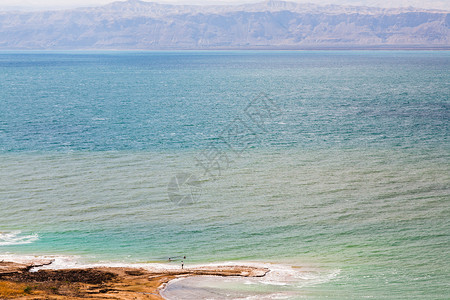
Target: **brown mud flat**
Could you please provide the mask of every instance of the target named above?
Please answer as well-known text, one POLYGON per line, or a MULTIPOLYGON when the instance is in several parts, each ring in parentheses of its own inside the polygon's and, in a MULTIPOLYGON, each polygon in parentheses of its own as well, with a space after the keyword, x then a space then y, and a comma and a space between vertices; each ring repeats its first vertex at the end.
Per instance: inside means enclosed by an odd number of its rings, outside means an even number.
POLYGON ((134 268, 110 268, 106 267, 98 268, 47 270, 40 270, 36 272, 29 272, 33 267, 51 264, 51 262, 42 262, 38 264, 23 264, 1 261, 0 266, 0 299, 53 300, 68 299, 72 300, 85 299, 122 299, 126 300, 157 299, 163 299, 158 292, 171 280, 179 277, 192 276, 229 276, 252 277, 263 277, 270 269, 245 266, 223 266, 174 269, 152 271, 134 268))

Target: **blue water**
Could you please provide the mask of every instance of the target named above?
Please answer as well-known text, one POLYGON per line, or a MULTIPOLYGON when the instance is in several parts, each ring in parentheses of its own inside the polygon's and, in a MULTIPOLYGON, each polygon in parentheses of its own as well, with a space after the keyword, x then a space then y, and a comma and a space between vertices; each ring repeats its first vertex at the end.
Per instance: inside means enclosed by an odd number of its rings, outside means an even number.
MULTIPOLYGON (((219 282, 211 281, 176 283, 166 296, 175 300, 180 289, 188 296, 187 286, 198 285, 203 298, 219 293, 242 297, 275 295, 292 298, 413 298, 445 299, 449 293, 449 269, 450 113, 450 53, 446 51, 312 51, 293 52, 220 51, 216 52, 0 52, 0 255, 60 255, 92 262, 102 261, 134 263, 166 261, 169 256, 188 255, 187 264, 218 262, 259 262, 294 267, 297 273, 278 280, 284 284, 219 282), (198 181, 192 203, 178 203, 167 189, 176 174, 192 174, 198 181), (268 99, 273 112, 258 123, 251 119, 245 108, 259 99, 268 99), (205 171, 197 162, 213 149, 222 155, 219 169, 205 171), (227 132, 242 124, 241 131, 225 138, 227 132)), ((183 195, 191 193, 189 186, 184 186, 183 195)))

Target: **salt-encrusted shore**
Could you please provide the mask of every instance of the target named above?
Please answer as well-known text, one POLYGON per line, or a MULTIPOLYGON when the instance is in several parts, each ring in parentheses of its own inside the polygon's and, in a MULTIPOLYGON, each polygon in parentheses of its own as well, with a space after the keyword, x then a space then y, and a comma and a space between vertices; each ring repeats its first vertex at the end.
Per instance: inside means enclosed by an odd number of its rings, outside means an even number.
POLYGON ((200 276, 204 275, 215 276, 263 277, 269 272, 269 268, 264 268, 248 266, 202 266, 193 268, 158 270, 149 270, 141 268, 121 267, 101 267, 70 269, 61 269, 53 270, 47 268, 32 272, 33 268, 44 265, 51 265, 52 261, 42 261, 30 263, 20 263, 4 261, 0 261, 0 299, 74 299, 163 299, 159 293, 170 280, 187 276, 200 276))

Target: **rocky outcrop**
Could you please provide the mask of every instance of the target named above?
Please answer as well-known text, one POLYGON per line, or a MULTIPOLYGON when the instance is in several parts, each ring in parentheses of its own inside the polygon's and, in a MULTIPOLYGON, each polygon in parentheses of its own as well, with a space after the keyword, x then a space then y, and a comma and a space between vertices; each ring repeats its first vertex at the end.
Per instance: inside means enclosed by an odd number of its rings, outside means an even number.
MULTIPOLYGON (((191 268, 171 270, 167 270, 164 274, 179 276, 183 275, 198 276, 226 276, 255 277, 262 277, 266 275, 270 270, 266 268, 259 268, 247 266, 216 266, 214 267, 207 267, 191 268)), ((155 277, 160 276, 160 272, 149 273, 149 277, 155 277)))
POLYGON ((32 268, 45 266, 49 265, 54 261, 50 260, 42 260, 44 261, 40 261, 25 263, 20 263, 5 261, 0 261, 0 280, 4 277, 10 276, 16 274, 25 274, 29 272, 32 268))

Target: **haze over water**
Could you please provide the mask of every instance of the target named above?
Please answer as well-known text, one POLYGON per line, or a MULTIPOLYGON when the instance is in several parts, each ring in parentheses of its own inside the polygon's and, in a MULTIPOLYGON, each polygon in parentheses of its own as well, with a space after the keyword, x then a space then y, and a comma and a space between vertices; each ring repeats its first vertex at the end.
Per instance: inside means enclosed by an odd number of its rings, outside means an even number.
POLYGON ((331 298, 391 298, 444 299, 449 295, 448 277, 450 150, 449 133, 450 53, 446 51, 323 51, 283 52, 220 51, 216 52, 42 52, 0 52, 0 256, 53 255, 63 257, 67 264, 91 262, 132 263, 167 262, 167 257, 187 255, 186 264, 240 262, 272 263, 274 270, 265 281, 199 280, 194 278, 176 282, 165 292, 168 299, 178 299, 180 290, 194 293, 192 298, 228 293, 230 298, 246 297, 331 298), (172 177, 181 173, 192 174, 202 180, 193 204, 179 206, 169 198, 167 187, 172 177), (248 119, 244 108, 263 92, 277 105, 277 113, 266 119, 262 130, 248 119), (215 181, 206 176, 196 160, 212 147, 217 147, 230 158, 215 181), (240 156, 220 143, 224 131, 239 121, 246 121, 250 128, 237 137, 236 142, 247 146, 240 156))

